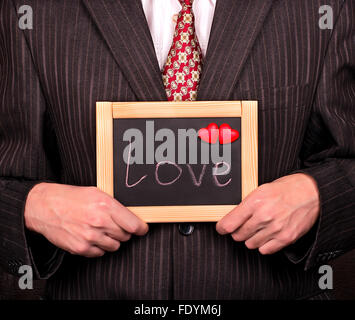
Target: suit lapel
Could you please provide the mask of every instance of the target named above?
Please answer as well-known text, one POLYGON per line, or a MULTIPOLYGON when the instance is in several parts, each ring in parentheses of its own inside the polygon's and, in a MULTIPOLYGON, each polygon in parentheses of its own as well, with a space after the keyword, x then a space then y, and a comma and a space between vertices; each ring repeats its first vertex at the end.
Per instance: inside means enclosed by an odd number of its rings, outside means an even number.
POLYGON ((231 98, 232 91, 236 84, 255 40, 271 7, 273 0, 217 0, 216 8, 210 36, 209 44, 204 62, 203 70, 198 95, 198 100, 227 100, 231 98))
POLYGON ((149 29, 140 0, 83 0, 84 3, 111 51, 116 61, 129 82, 132 89, 139 100, 146 101, 158 101, 167 99, 162 80, 162 78, 155 52, 149 29))
MULTIPOLYGON (((153 43, 140 0, 82 0, 108 45, 116 61, 130 84, 138 99, 144 101, 162 101, 167 99, 153 43)), ((272 5, 273 0, 217 0, 214 19, 207 52, 204 62, 202 77, 198 93, 198 100, 227 100, 231 98, 232 91, 236 84, 255 40, 272 5)))

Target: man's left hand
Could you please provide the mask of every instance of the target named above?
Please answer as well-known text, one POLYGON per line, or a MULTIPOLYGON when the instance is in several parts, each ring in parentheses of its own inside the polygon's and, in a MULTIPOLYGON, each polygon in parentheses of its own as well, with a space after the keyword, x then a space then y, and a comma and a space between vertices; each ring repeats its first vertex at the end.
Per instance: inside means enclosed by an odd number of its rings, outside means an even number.
POLYGON ((216 228, 221 235, 230 234, 235 241, 245 241, 246 246, 250 249, 254 249, 259 248, 260 254, 272 254, 295 242, 309 231, 318 219, 320 208, 319 194, 317 186, 313 178, 305 174, 299 173, 280 178, 270 183, 262 185, 246 197, 241 204, 225 216, 217 223, 216 228))

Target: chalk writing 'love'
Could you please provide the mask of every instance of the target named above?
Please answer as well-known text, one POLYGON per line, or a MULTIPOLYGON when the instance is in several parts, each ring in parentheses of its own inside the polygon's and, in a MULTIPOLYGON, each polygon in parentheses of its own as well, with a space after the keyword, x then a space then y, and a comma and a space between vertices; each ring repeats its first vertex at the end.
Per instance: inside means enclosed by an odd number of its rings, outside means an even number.
MULTIPOLYGON (((155 180, 159 185, 164 186, 168 186, 172 185, 179 180, 181 176, 183 171, 182 166, 170 161, 161 161, 156 164, 155 169, 155 180), (177 169, 177 174, 174 178, 169 181, 162 181, 159 175, 159 170, 163 165, 168 165, 176 169, 177 169)), ((226 182, 223 183, 219 181, 218 177, 226 175, 230 172, 231 166, 226 162, 221 161, 215 164, 212 171, 212 174, 214 182, 217 187, 224 187, 228 186, 231 182, 233 178, 229 178, 226 182), (216 170, 221 168, 226 167, 224 171, 216 170)), ((200 187, 206 172, 206 164, 202 165, 202 169, 197 179, 197 177, 190 164, 185 164, 188 170, 191 177, 192 182, 196 187, 200 187)), ((125 186, 128 188, 133 188, 139 184, 148 177, 148 174, 144 175, 134 183, 129 183, 130 159, 128 159, 126 166, 125 186)), ((130 157, 130 152, 128 156, 130 157)))

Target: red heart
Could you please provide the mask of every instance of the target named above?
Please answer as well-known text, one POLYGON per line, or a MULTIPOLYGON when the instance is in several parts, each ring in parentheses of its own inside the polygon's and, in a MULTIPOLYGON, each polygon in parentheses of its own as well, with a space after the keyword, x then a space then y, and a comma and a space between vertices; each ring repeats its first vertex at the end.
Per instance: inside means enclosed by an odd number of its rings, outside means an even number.
POLYGON ((231 143, 239 138, 239 132, 236 130, 232 129, 229 125, 225 123, 226 124, 222 124, 219 129, 219 142, 222 144, 226 144, 231 143))
POLYGON ((219 133, 218 125, 214 123, 210 123, 207 127, 208 128, 202 128, 198 131, 198 135, 203 141, 214 144, 215 143, 216 143, 218 139, 219 133))

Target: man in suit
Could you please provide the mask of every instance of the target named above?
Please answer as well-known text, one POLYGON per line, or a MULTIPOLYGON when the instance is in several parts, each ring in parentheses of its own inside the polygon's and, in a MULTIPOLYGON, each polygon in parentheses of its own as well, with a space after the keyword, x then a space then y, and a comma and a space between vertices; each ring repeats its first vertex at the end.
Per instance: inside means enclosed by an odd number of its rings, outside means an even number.
MULTIPOLYGON (((18 26, 18 9, 22 3, 17 0, 5 0, 0 3, 0 116, 0 263, 7 272, 17 275, 20 265, 31 265, 37 278, 47 279, 47 299, 302 299, 327 296, 318 285, 320 265, 355 247, 355 117, 353 109, 355 97, 354 1, 328 0, 333 11, 334 29, 319 28, 321 1, 234 0, 165 2, 134 0, 27 1, 33 10, 33 30, 21 30, 18 26), (162 101, 167 100, 259 100, 259 188, 251 194, 234 210, 216 224, 153 224, 149 226, 112 198, 96 189, 95 150, 95 101, 162 101), (166 24, 159 27, 159 10, 174 11, 175 5, 181 11, 176 22, 191 33, 187 40, 195 52, 195 82, 184 96, 167 76, 173 48, 179 48, 173 26, 166 24)), ((192 80, 192 71, 185 77, 192 80)))

